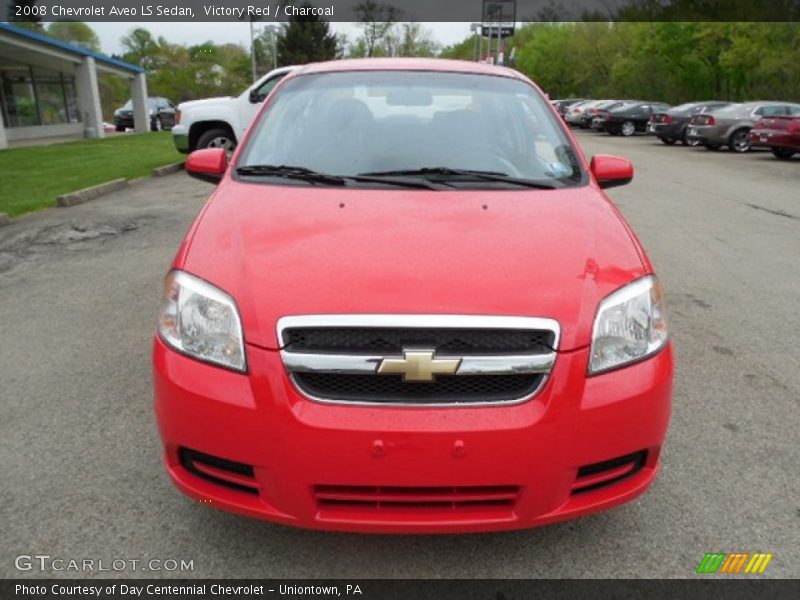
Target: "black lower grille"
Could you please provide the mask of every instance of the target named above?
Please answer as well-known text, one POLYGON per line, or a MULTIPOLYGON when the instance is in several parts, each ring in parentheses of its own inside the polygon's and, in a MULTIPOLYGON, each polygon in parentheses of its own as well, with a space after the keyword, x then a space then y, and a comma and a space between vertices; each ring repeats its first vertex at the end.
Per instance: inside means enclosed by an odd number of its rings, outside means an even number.
POLYGON ((541 330, 458 328, 330 327, 302 327, 283 330, 284 349, 293 352, 311 352, 345 354, 373 353, 400 354, 404 348, 414 347, 435 348, 438 355, 459 355, 522 354, 545 354, 551 352, 556 337, 552 331, 541 330))
POLYGON ((643 468, 647 461, 648 452, 643 450, 638 452, 622 456, 609 460, 580 467, 571 494, 579 494, 608 486, 628 478, 643 468))
POLYGON ((499 402, 516 400, 533 394, 542 383, 544 375, 536 374, 501 376, 441 376, 433 383, 404 382, 401 375, 366 375, 325 373, 297 373, 292 374, 296 385, 307 394, 319 398, 337 401, 380 403, 378 402, 394 403, 398 402, 423 404, 440 403, 466 403, 499 402))
POLYGON ((225 459, 186 448, 180 448, 178 452, 180 464, 188 471, 196 476, 219 485, 251 494, 258 494, 253 466, 225 459))

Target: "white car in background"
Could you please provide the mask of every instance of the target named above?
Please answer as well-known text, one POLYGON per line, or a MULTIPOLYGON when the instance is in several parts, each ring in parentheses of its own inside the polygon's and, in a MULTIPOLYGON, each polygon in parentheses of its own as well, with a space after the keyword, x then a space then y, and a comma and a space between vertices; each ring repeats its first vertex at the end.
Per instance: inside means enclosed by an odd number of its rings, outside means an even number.
POLYGON ((185 154, 201 148, 223 148, 230 152, 234 149, 264 100, 283 77, 298 67, 290 66, 276 69, 268 73, 238 96, 212 98, 190 101, 179 104, 176 116, 176 125, 172 128, 173 139, 177 150, 185 154))

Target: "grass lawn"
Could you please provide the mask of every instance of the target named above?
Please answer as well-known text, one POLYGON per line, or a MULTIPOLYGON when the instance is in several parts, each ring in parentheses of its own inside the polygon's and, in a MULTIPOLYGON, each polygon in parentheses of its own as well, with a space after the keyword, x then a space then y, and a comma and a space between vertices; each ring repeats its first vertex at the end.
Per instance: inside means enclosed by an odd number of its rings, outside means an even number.
POLYGON ((183 157, 175 148, 169 132, 113 135, 103 139, 84 140, 43 146, 37 146, 0 150, 0 212, 7 212, 11 217, 53 205, 57 196, 123 177, 128 179, 149 175, 153 168, 181 161, 183 157))

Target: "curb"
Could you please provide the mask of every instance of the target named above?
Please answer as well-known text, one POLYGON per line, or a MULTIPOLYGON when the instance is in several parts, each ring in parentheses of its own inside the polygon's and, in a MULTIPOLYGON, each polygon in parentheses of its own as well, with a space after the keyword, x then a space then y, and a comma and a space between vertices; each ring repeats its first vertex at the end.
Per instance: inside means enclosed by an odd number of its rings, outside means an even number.
MULTIPOLYGON (((185 165, 185 161, 175 163, 157 168, 152 170, 151 175, 131 180, 120 178, 101 184, 73 192, 58 196, 55 202, 55 206, 65 208, 81 204, 89 201, 101 196, 121 189, 133 184, 147 179, 151 177, 160 177, 174 173, 184 169, 185 165)), ((0 227, 9 225, 13 222, 8 214, 0 212, 0 227)))
POLYGON ((184 169, 185 163, 182 161, 180 162, 153 169, 152 176, 159 177, 173 173, 184 169))
POLYGON ((56 197, 56 206, 61 207, 68 207, 87 202, 97 197, 120 189, 128 185, 126 178, 120 178, 108 182, 56 197))
MULTIPOLYGON (((61 207, 69 207, 84 203, 98 197, 118 190, 127 186, 133 182, 124 178, 120 178, 105 183, 59 196, 56 199, 56 206, 61 207)), ((161 177, 184 169, 184 161, 153 169, 150 177, 161 177)), ((147 179, 147 176, 132 181, 139 181, 139 179, 147 179)))

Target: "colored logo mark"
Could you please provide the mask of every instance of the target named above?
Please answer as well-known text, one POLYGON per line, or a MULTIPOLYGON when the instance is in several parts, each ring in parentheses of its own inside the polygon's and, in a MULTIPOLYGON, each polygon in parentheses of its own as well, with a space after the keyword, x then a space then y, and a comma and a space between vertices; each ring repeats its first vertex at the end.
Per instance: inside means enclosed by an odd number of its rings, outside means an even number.
POLYGON ((763 573, 774 555, 770 553, 706 553, 696 570, 697 574, 712 574, 716 573, 725 574, 759 574, 763 573))

